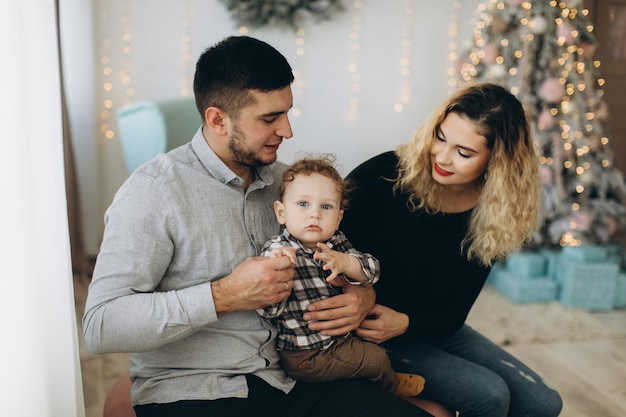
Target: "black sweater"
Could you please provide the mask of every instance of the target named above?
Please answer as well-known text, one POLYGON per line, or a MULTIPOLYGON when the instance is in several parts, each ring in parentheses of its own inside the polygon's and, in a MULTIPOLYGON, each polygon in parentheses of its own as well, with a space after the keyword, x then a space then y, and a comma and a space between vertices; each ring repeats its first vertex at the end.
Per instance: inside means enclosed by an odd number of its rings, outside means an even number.
POLYGON ((386 152, 365 162, 353 170, 348 177, 357 188, 350 195, 350 202, 340 227, 357 250, 370 253, 379 259, 381 266, 381 278, 375 286, 378 303, 409 315, 410 321, 408 331, 397 339, 430 340, 442 338, 450 335, 462 326, 488 275, 489 269, 467 259, 461 252, 460 244, 466 232, 471 210, 463 213, 447 214, 443 213, 429 214, 422 210, 412 211, 407 206, 407 195, 394 195, 392 189, 393 183, 384 178, 396 178, 398 159, 395 152, 386 152))

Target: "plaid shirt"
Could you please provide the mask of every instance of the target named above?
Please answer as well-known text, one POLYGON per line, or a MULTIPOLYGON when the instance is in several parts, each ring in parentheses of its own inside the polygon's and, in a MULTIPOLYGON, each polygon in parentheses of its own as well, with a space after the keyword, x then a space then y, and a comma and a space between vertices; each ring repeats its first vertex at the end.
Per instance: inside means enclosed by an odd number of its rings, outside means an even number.
MULTIPOLYGON (((323 262, 313 258, 314 250, 304 246, 284 228, 282 233, 269 239, 262 249, 261 255, 268 256, 275 248, 291 246, 297 248, 293 290, 287 299, 279 303, 257 310, 262 317, 272 320, 278 331, 277 342, 277 350, 286 350, 327 349, 335 340, 348 336, 324 336, 316 331, 310 331, 302 317, 310 303, 342 293, 341 288, 333 286, 325 280, 332 273, 322 269, 323 262)), ((359 261, 368 279, 363 282, 354 281, 346 278, 351 284, 360 285, 372 285, 378 281, 380 274, 380 265, 378 260, 370 254, 360 252, 356 250, 341 231, 337 231, 325 244, 333 250, 355 256, 359 261)))

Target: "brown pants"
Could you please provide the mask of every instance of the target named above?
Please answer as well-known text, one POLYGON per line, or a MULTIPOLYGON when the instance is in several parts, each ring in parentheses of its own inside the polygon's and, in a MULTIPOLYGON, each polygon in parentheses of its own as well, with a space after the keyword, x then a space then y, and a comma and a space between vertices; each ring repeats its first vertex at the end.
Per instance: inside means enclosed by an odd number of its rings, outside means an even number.
POLYGON ((330 348, 323 350, 279 351, 285 372, 294 378, 308 382, 324 382, 345 379, 359 378, 371 380, 386 389, 393 392, 398 387, 398 378, 391 365, 384 348, 371 342, 366 341, 354 336, 337 340, 330 348))

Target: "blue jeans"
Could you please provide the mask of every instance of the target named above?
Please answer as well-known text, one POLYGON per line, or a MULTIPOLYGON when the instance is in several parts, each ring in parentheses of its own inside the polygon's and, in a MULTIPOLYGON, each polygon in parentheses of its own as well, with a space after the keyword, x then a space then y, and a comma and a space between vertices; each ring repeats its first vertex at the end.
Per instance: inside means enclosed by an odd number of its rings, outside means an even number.
POLYGON ((558 416, 562 408, 562 400, 559 394, 545 383, 539 375, 501 348, 465 324, 459 331, 447 338, 435 341, 395 342, 393 339, 385 343, 389 357, 396 372, 419 374, 426 379, 425 387, 420 397, 432 400, 459 412, 462 417, 478 416, 483 417, 549 417, 558 416))

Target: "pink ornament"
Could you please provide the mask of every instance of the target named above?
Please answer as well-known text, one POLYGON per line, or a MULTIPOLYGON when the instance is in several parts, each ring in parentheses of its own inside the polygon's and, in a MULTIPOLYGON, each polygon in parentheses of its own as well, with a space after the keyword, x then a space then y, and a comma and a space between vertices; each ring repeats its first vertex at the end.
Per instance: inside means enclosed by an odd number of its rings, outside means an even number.
POLYGON ((550 77, 545 80, 541 86, 539 94, 541 98, 545 101, 549 103, 555 103, 561 101, 565 94, 565 90, 564 86, 560 83, 558 78, 550 77))
POLYGON ((591 59, 593 56, 595 52, 595 45, 592 44, 587 42, 582 42, 578 45, 582 51, 581 56, 585 58, 591 59))
POLYGON ((572 27, 567 23, 563 23, 557 27, 557 36, 560 38, 564 38, 566 44, 572 44, 574 40, 574 37, 572 33, 572 27))
POLYGON ((572 221, 576 223, 577 226, 576 229, 583 232, 587 231, 591 225, 591 218, 588 213, 584 212, 580 212, 575 214, 572 216, 572 221))
POLYGON ((611 236, 617 231, 618 227, 617 221, 611 216, 607 216, 606 220, 607 222, 607 233, 610 237, 611 236))
POLYGON ((552 172, 549 167, 548 167, 544 165, 540 165, 542 166, 539 166, 539 176, 543 184, 551 184, 552 182, 552 172))
POLYGON ((499 49, 495 44, 491 43, 488 43, 483 49, 483 61, 486 65, 490 65, 496 63, 496 59, 499 55, 499 49))
POLYGON ((538 129, 543 131, 552 127, 554 123, 554 118, 548 109, 543 109, 538 116, 538 120, 537 125, 538 129))

